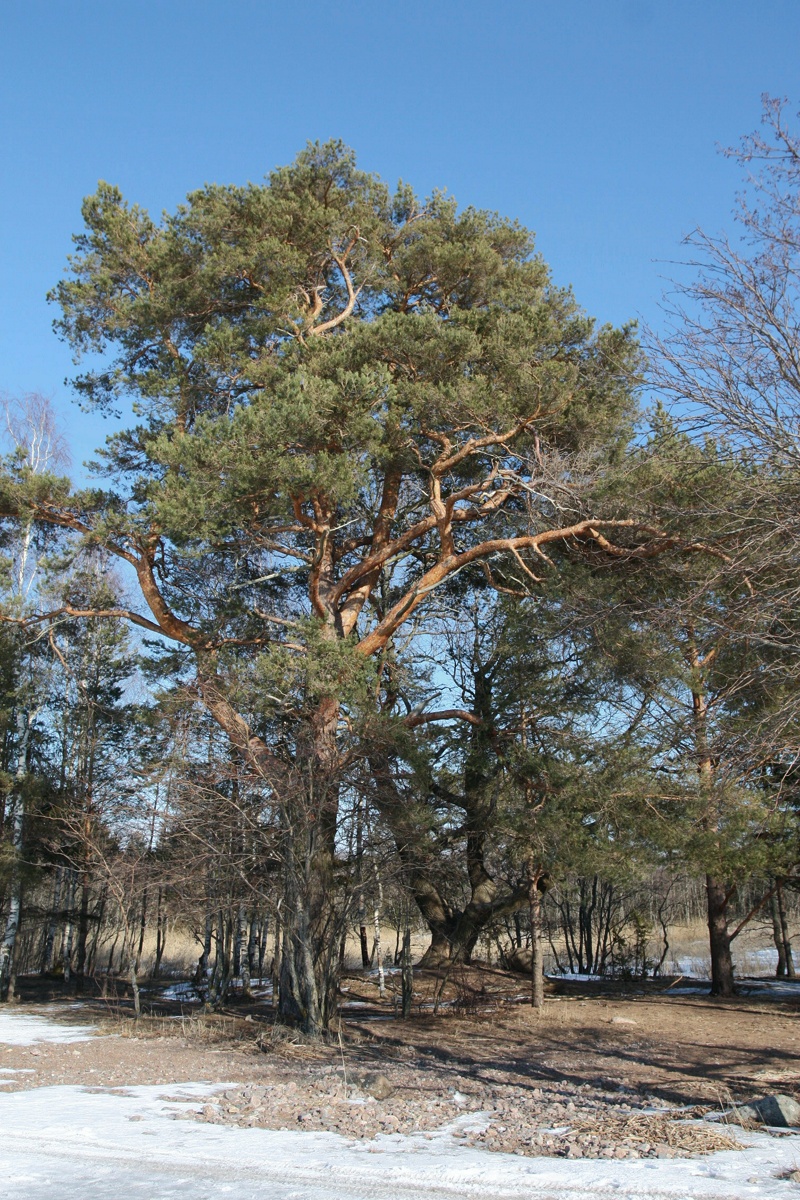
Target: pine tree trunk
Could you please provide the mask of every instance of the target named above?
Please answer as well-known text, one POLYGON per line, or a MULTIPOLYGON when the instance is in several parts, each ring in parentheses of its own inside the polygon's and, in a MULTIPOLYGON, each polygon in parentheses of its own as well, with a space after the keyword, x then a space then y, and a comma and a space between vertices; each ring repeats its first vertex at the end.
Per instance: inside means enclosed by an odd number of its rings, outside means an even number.
POLYGON ((728 898, 727 889, 721 881, 709 875, 706 878, 706 886, 712 981, 711 994, 715 996, 727 997, 735 994, 734 977, 731 950, 731 942, 728 926, 727 912, 728 898))
POLYGON ((544 1007, 544 984, 542 934, 541 909, 541 893, 539 889, 540 875, 539 871, 531 871, 529 878, 529 912, 531 936, 531 1005, 539 1011, 544 1007))
POLYGON ((776 892, 777 905, 786 967, 786 973, 788 977, 795 978, 796 974, 786 912, 783 888, 779 883, 776 892))
POLYGON ((336 740, 340 705, 333 699, 321 700, 311 718, 305 742, 300 745, 294 786, 285 801, 283 820, 284 900, 282 919, 283 928, 278 1013, 285 1022, 299 1026, 308 1036, 318 1037, 326 1031, 335 1013, 340 968, 338 950, 343 915, 337 912, 334 874, 338 803, 338 757, 336 740))
POLYGON ((147 927, 148 909, 148 891, 146 886, 142 891, 141 909, 141 913, 139 925, 139 934, 136 954, 135 959, 135 968, 137 976, 140 970, 144 941, 147 927))
POLYGON ((156 978, 160 973, 162 960, 165 949, 167 926, 167 915, 163 900, 163 890, 160 886, 157 893, 156 928, 156 952, 151 975, 156 978))
POLYGON ((774 892, 771 901, 771 911, 773 938, 778 957, 776 972, 776 978, 781 978, 787 975, 786 953, 778 905, 777 896, 774 892))
MULTIPOLYGON (((195 974, 195 985, 199 988, 204 988, 207 983, 207 974, 211 951, 212 933, 212 916, 208 906, 206 910, 204 924, 204 935, 202 949, 195 974)), ((206 901, 207 906, 210 902, 206 901)))
POLYGON ((258 955, 260 925, 258 915, 254 909, 250 915, 248 940, 247 941, 247 958, 248 972, 251 979, 255 975, 260 974, 258 955))
POLYGON ((258 969, 259 985, 261 986, 263 982, 263 972, 268 936, 268 918, 266 913, 261 920, 260 929, 258 939, 258 969))
POLYGON ((404 1020, 410 1017, 413 999, 413 972, 411 956, 411 936, 410 929, 406 929, 403 936, 402 963, 402 974, 401 978, 402 994, 402 1013, 404 1020))
POLYGON ((358 893, 358 908, 359 934, 362 969, 366 971, 371 967, 370 959, 368 935, 366 924, 366 903, 363 882, 363 801, 359 799, 356 816, 356 862, 358 893))

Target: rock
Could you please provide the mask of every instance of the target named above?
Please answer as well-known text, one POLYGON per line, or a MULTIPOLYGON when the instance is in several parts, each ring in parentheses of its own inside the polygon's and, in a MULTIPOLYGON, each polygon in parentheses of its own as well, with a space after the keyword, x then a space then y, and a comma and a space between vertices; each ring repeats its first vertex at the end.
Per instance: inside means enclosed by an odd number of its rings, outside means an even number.
POLYGON ((530 975, 532 967, 532 955, 530 949, 520 948, 516 948, 508 953, 505 957, 505 965, 508 970, 524 974, 530 975))
POLYGON ((610 1023, 618 1025, 627 1025, 634 1026, 638 1024, 637 1020, 620 1016, 611 1017, 610 1023))
POLYGON ((378 1101, 386 1100, 394 1094, 394 1088, 386 1076, 379 1073, 365 1075, 361 1084, 364 1091, 378 1101))
POLYGON ((732 1110, 727 1115, 734 1120, 738 1117, 776 1127, 800 1127, 800 1104, 788 1095, 778 1094, 772 1094, 732 1110))

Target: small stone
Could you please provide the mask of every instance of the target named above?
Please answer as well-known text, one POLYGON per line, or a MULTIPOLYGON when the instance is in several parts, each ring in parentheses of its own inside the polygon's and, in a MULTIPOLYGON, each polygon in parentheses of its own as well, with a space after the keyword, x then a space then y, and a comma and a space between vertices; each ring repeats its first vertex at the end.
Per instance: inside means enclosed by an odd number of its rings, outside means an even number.
POLYGON ((634 1026, 638 1024, 637 1020, 620 1016, 616 1016, 611 1019, 610 1023, 618 1025, 625 1025, 634 1026))
POLYGON ((386 1076, 379 1073, 365 1075, 362 1084, 364 1091, 378 1101, 386 1100, 394 1094, 394 1088, 386 1076))

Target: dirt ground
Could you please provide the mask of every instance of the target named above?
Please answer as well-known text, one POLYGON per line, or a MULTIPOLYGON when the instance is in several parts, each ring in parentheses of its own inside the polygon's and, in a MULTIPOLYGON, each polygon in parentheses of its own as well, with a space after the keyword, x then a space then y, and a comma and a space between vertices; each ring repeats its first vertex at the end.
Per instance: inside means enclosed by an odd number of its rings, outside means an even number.
POLYGON ((399 1020, 391 988, 381 1002, 374 977, 353 973, 343 983, 341 1031, 327 1044, 311 1044, 273 1024, 269 1004, 234 999, 221 1013, 203 1014, 200 1006, 162 998, 167 980, 155 982, 147 995, 147 1013, 136 1021, 127 996, 111 1001, 89 996, 77 1003, 57 981, 23 980, 21 1011, 44 1011, 60 1020, 96 1020, 110 1037, 74 1044, 0 1048, 0 1067, 22 1070, 3 1091, 64 1083, 104 1089, 205 1080, 229 1085, 194 1114, 197 1120, 274 1128, 327 1129, 355 1138, 447 1128, 455 1137, 496 1150, 575 1157, 645 1157, 696 1154, 733 1146, 724 1122, 688 1123, 685 1118, 729 1112, 738 1104, 774 1091, 800 1097, 800 996, 741 996, 721 1002, 702 994, 680 995, 667 981, 631 983, 557 981, 549 984, 544 1010, 538 1013, 524 1002, 526 980, 492 968, 470 968, 451 980, 427 971, 415 975, 415 1011, 407 1021, 399 1020), (441 1003, 436 1016, 430 1009, 438 993, 441 1003))

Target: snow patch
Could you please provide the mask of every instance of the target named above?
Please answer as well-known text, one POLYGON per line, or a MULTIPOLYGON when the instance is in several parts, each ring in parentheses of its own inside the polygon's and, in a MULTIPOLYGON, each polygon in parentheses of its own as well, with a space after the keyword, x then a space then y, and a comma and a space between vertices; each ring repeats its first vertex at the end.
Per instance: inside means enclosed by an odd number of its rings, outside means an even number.
MULTIPOLYGON (((800 1136, 730 1131, 746 1147, 741 1151, 724 1151, 701 1158, 609 1161, 522 1157, 463 1145, 452 1135, 455 1125, 475 1121, 481 1114, 465 1114, 438 1131, 416 1135, 383 1134, 373 1141, 352 1140, 336 1134, 224 1126, 183 1119, 212 1095, 233 1085, 199 1083, 111 1088, 46 1087, 10 1094, 0 1092, 0 1174, 3 1200, 106 1200, 109 1195, 124 1195, 130 1200, 193 1200, 204 1195, 246 1194, 249 1200, 461 1200, 595 1200, 612 1195, 623 1200, 774 1200, 797 1193, 785 1177, 799 1165, 800 1136)), ((15 1037, 13 1044, 30 1044, 31 1040, 77 1040, 77 1027, 60 1026, 43 1016, 0 1011, 0 1039, 15 1037)))
POLYGON ((418 1200, 419 1196, 456 1200, 586 1200, 611 1194, 620 1200, 775 1200, 790 1193, 778 1174, 794 1169, 800 1149, 800 1137, 771 1138, 765 1134, 740 1134, 746 1150, 719 1153, 700 1159, 597 1161, 526 1158, 462 1146, 447 1128, 424 1135, 383 1135, 372 1141, 353 1141, 335 1134, 238 1128, 179 1119, 225 1085, 130 1086, 125 1092, 64 1086, 0 1095, 0 1162, 5 1200, 93 1200, 109 1194, 166 1198, 246 1191, 249 1200, 381 1200, 418 1200))
POLYGON ((18 1012, 3 1008, 0 1012, 0 1044, 22 1046, 26 1046, 41 1042, 58 1043, 66 1044, 88 1040, 96 1035, 96 1029, 92 1026, 58 1024, 46 1015, 18 1012))

